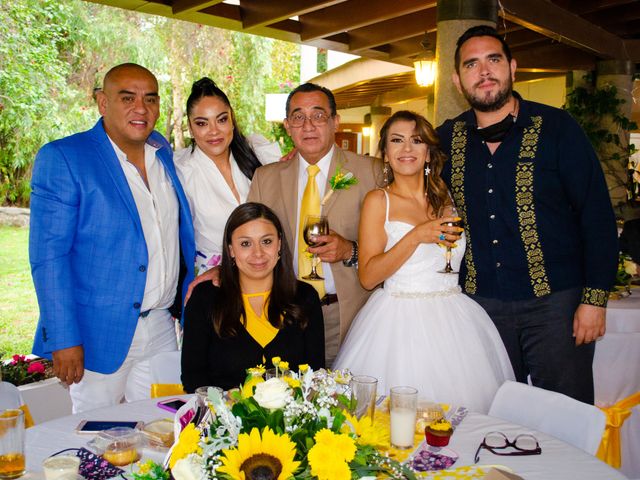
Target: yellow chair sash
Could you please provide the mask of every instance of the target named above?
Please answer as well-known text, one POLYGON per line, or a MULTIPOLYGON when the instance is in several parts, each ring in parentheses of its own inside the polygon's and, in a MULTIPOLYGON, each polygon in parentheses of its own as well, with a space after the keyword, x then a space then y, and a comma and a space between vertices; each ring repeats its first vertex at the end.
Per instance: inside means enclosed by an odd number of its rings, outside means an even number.
POLYGON ((174 395, 181 395, 186 394, 182 384, 151 384, 151 398, 155 398, 174 395))
POLYGON ((24 418, 25 428, 29 428, 33 426, 34 426, 34 421, 27 405, 23 403, 19 408, 22 412, 23 410, 24 418))
POLYGON ((608 407, 599 407, 606 414, 606 425, 602 440, 596 456, 603 461, 615 468, 620 468, 621 464, 621 451, 620 430, 624 422, 632 413, 632 409, 636 406, 640 404, 640 391, 627 397, 608 407))

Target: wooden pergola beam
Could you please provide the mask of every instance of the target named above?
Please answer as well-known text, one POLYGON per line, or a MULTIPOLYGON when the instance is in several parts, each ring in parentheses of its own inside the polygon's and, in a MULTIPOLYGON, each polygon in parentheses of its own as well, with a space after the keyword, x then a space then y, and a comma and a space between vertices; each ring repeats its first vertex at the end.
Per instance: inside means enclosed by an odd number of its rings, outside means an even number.
POLYGON ((222 2, 224 0, 174 0, 172 3, 172 12, 175 16, 199 11, 214 5, 222 2))
POLYGON ((345 0, 278 0, 274 1, 256 0, 240 0, 243 28, 247 30, 259 26, 268 25, 291 18, 292 17, 302 15, 343 2, 345 0))
POLYGON ((304 42, 351 30, 387 20, 400 15, 417 12, 434 3, 421 0, 403 0, 395 4, 391 10, 389 0, 349 0, 351 1, 325 8, 319 11, 300 16, 300 20, 302 24, 301 41, 304 42))
MULTIPOLYGON (((390 59, 395 60, 401 58, 414 57, 424 53, 424 49, 421 44, 421 42, 424 38, 424 34, 415 36, 394 43, 390 45, 389 56, 390 59)), ((436 32, 429 32, 427 35, 427 41, 434 46, 437 38, 436 32)))
POLYGON ((640 63, 640 39, 630 39, 624 41, 625 50, 628 54, 632 62, 636 63, 640 63))
MULTIPOLYGON (((577 50, 567 45, 559 44, 550 44, 524 50, 513 52, 513 56, 517 63, 518 67, 531 72, 558 72, 574 70, 594 70, 597 60, 595 56, 584 51, 577 50)), ((516 79, 519 78, 516 71, 516 79)))
POLYGON ((542 0, 500 0, 504 10, 500 12, 504 18, 558 41, 589 52, 604 58, 626 60, 623 39, 550 2, 542 0))
POLYGON ((350 49, 354 52, 406 39, 436 29, 436 8, 432 7, 421 11, 405 15, 368 26, 349 31, 350 41, 350 49))
POLYGON ((514 49, 523 47, 538 43, 547 43, 551 41, 548 37, 545 36, 527 29, 521 29, 506 34, 506 38, 505 39, 507 43, 512 50, 514 49))

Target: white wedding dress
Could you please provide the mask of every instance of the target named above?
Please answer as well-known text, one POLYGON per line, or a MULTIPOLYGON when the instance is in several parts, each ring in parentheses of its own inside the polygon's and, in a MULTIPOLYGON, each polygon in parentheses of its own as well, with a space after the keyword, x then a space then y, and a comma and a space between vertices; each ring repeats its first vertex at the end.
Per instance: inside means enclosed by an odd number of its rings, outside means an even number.
MULTIPOLYGON (((413 386, 418 389, 420 398, 467 407, 472 411, 486 413, 497 390, 505 380, 514 380, 514 375, 506 351, 496 328, 482 307, 461 292, 458 282, 458 275, 438 273, 445 265, 444 248, 434 244, 421 244, 403 266, 384 282, 384 287, 375 291, 355 318, 333 366, 334 370, 347 368, 354 374, 370 375, 378 379, 378 394, 389 394, 390 387, 401 385, 413 386)), ((385 191, 388 200, 384 227, 388 238, 386 252, 414 227, 401 221, 389 221, 389 198, 385 191)), ((453 250, 452 265, 456 272, 464 255, 464 235, 453 250)))

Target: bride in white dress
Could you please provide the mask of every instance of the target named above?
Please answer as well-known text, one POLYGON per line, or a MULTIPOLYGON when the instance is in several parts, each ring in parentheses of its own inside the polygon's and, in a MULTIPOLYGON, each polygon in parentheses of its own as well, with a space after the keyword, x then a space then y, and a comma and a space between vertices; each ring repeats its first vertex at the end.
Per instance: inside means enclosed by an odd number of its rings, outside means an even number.
POLYGON ((333 367, 350 369, 354 374, 366 374, 378 378, 378 393, 387 393, 392 386, 407 385, 418 388, 420 397, 430 400, 464 406, 473 411, 486 413, 497 389, 506 379, 515 379, 508 356, 496 328, 484 310, 460 291, 457 275, 438 273, 445 265, 444 246, 452 246, 452 266, 456 272, 464 254, 464 235, 459 227, 448 227, 443 223, 455 221, 455 217, 439 215, 451 202, 445 185, 440 176, 445 156, 439 149, 436 133, 424 117, 412 112, 400 111, 388 119, 381 131, 379 148, 385 163, 386 188, 368 192, 361 213, 359 237, 359 278, 364 287, 370 289, 384 282, 384 287, 376 290, 354 320, 333 367))

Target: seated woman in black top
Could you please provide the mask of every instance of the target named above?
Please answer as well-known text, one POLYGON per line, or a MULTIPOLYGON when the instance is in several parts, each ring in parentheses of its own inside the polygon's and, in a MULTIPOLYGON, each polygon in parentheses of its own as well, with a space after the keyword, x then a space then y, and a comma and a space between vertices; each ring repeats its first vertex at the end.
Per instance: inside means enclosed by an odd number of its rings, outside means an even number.
POLYGON ((216 386, 227 389, 239 386, 245 380, 247 368, 270 363, 272 357, 277 356, 289 362, 292 368, 305 363, 315 369, 324 367, 324 330, 321 306, 316 290, 308 284, 297 281, 292 270, 292 259, 280 221, 273 211, 260 203, 246 203, 239 206, 231 213, 225 228, 219 287, 215 287, 209 282, 199 283, 186 306, 182 355, 182 382, 186 392, 193 392, 198 386, 216 386))

